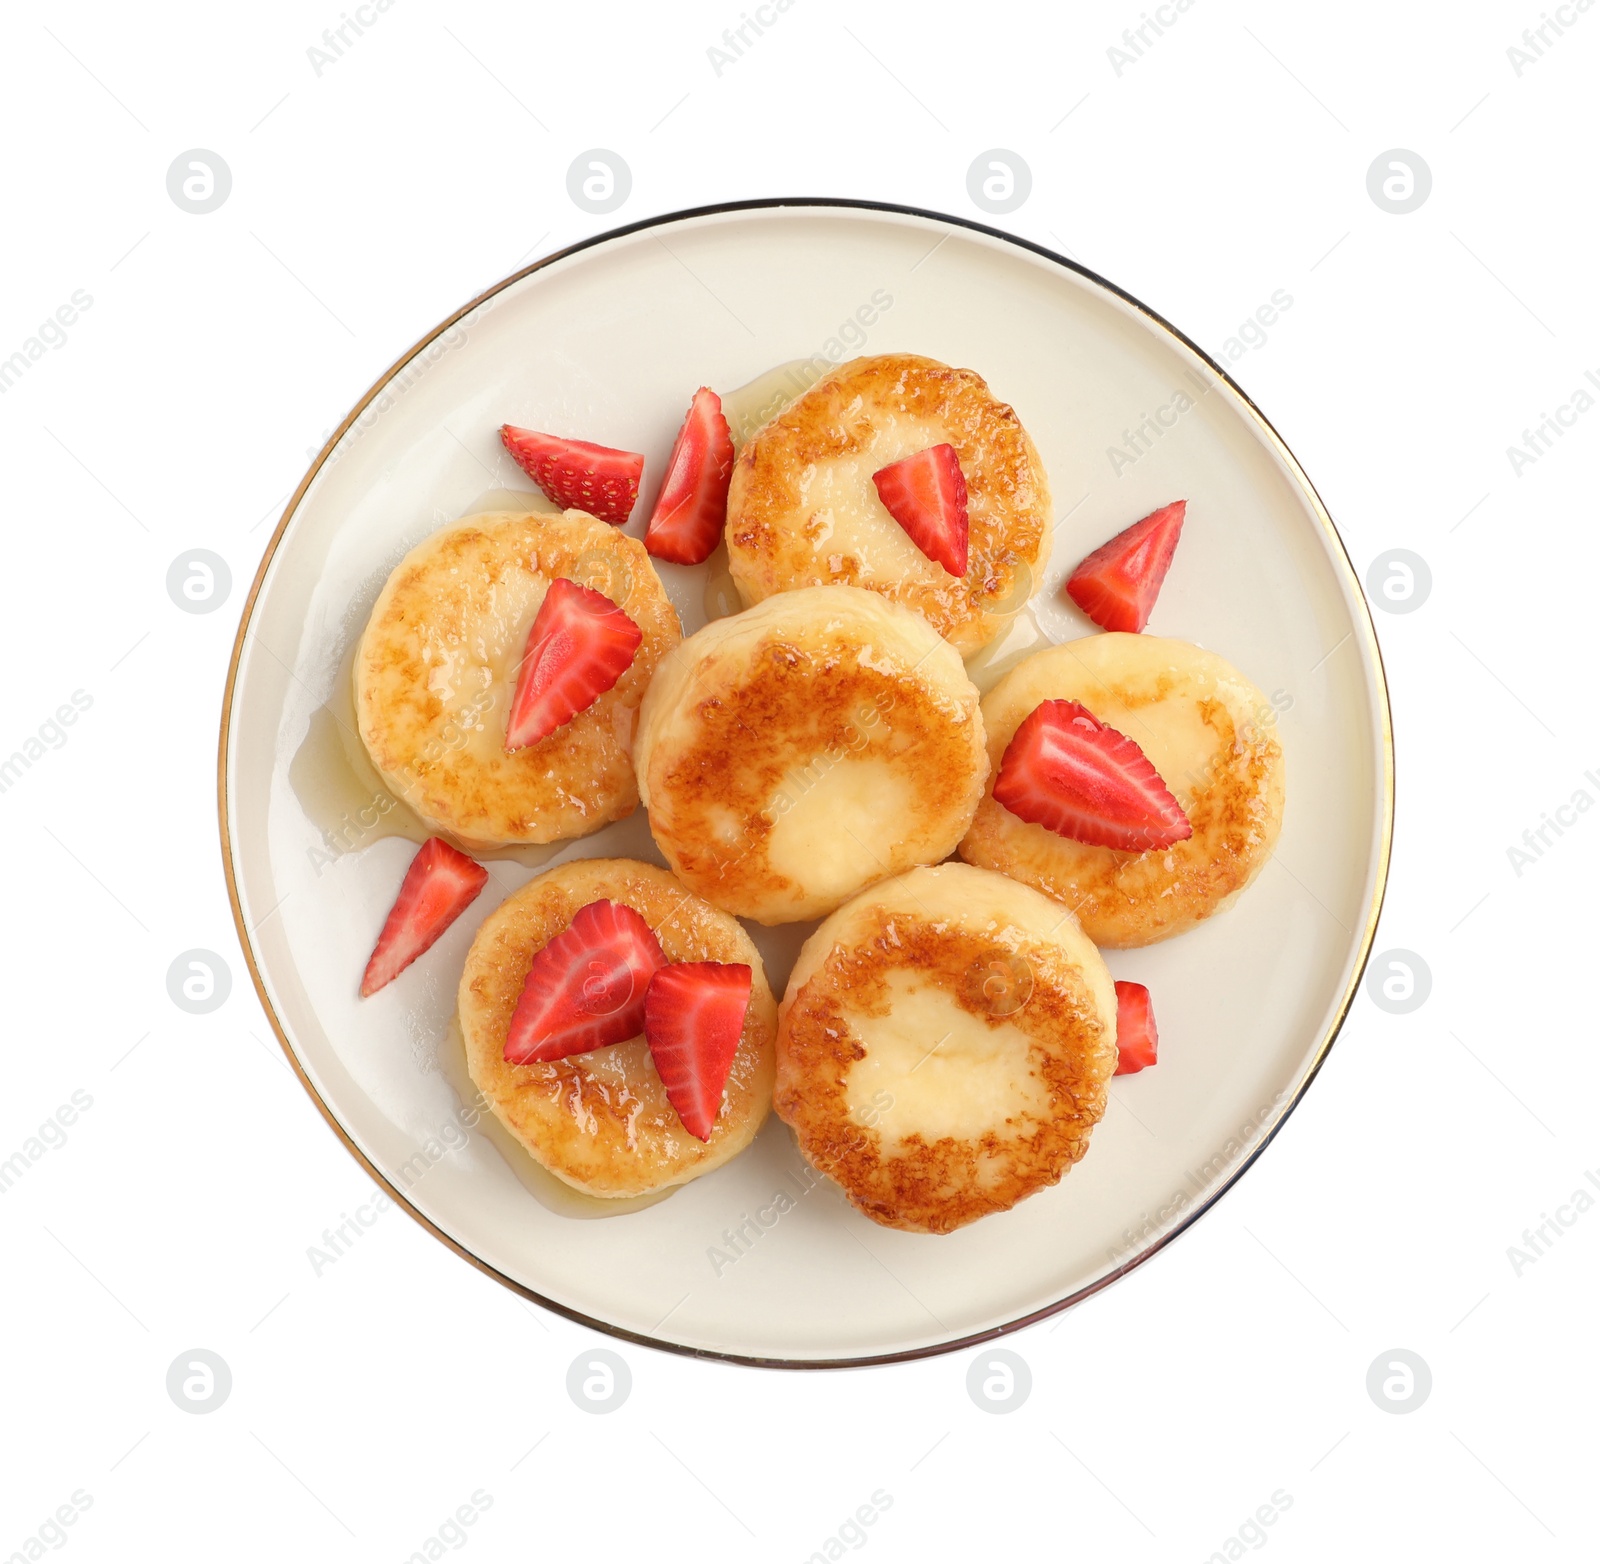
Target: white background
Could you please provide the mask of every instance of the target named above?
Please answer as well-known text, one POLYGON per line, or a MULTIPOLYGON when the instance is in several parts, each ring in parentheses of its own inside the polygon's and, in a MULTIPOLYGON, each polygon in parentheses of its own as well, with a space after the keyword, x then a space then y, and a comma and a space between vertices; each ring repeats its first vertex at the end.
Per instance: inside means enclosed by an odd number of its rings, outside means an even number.
POLYGON ((1518 474, 1506 451, 1599 371, 1592 115, 1600 10, 1574 12, 1519 75, 1506 52, 1541 15, 1535 6, 1291 8, 1199 0, 1118 75, 1106 51, 1142 18, 1139 5, 854 7, 798 0, 720 74, 708 57, 738 5, 606 9, 397 1, 319 75, 308 56, 339 7, 11 7, 4 23, 2 360, 81 288, 94 302, 0 398, 0 471, 7 476, 2 753, 21 747, 78 690, 93 703, 1 796, 10 1013, 0 1072, 0 1161, 81 1091, 93 1104, 0 1195, 0 1558, 406 1560, 479 1492, 476 1524, 444 1538, 477 1558, 806 1560, 881 1489, 892 1504, 834 1549, 905 1560, 1010 1552, 1125 1559, 1593 1557, 1592 1420, 1600 1215, 1563 1206, 1600 1162, 1590 975, 1600 824, 1587 812, 1516 868, 1507 851, 1600 772, 1591 652, 1598 408, 1518 474), (704 1364, 604 1339, 519 1301, 395 1212, 318 1276, 306 1249, 374 1192, 278 1055, 237 951, 220 869, 214 810, 215 729, 237 612, 284 500, 327 433, 384 368, 441 317, 520 263, 605 227, 701 202, 818 193, 911 203, 997 223, 1077 258, 1157 308, 1213 353, 1279 288, 1294 303, 1233 369, 1320 485, 1360 571, 1393 547, 1427 560, 1432 593, 1413 613, 1376 615, 1391 678, 1400 776, 1395 865, 1377 947, 1421 954, 1434 982, 1420 1009, 1390 1016, 1363 993, 1313 1091, 1237 1190, 1148 1266, 1063 1318, 1008 1339, 1033 1376, 1025 1404, 996 1416, 967 1395, 968 1353, 874 1371, 786 1374, 704 1364), (191 947, 223 953, 234 977, 226 1005, 192 1017, 167 997, 169 963, 191 947), (229 561, 232 592, 218 613, 180 613, 164 584, 173 559, 200 546, 229 561), (618 1349, 633 1374, 629 1400, 599 1417, 568 1398, 568 1365, 597 1345, 618 1349), (592 147, 616 152, 633 173, 628 202, 601 218, 568 199, 566 169, 592 147), (199 216, 168 198, 167 167, 188 148, 218 153, 233 173, 227 202, 199 216), (194 1416, 167 1395, 167 1366, 194 1347, 220 1354, 233 1375, 227 1402, 194 1416), (997 147, 1032 169, 1029 200, 997 219, 972 204, 966 170, 997 147), (1432 1394, 1401 1416, 1367 1394, 1369 1364, 1399 1347, 1430 1365, 1432 1394), (1428 201, 1400 216, 1368 196, 1368 166, 1399 147, 1432 169, 1428 201), (1532 1264, 1507 1254, 1559 1207, 1574 1219, 1532 1264), (1275 1523, 1236 1540, 1256 1508, 1276 1502, 1275 1523))

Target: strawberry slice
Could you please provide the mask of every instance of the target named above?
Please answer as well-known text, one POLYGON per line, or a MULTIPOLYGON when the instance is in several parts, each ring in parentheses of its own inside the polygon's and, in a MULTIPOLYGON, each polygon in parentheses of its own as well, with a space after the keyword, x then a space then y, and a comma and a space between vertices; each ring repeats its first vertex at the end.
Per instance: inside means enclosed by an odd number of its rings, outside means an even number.
POLYGON ((568 927, 535 954, 508 1031, 503 1057, 511 1064, 547 1062, 633 1039, 644 1031, 646 992, 653 974, 666 963, 658 941, 643 917, 628 905, 601 899, 579 908, 568 927))
POLYGON ((669 459, 667 473, 645 532, 644 545, 653 556, 691 566, 705 561, 715 549, 723 531, 734 452, 730 431, 717 394, 704 386, 696 392, 669 459))
POLYGON ((627 521, 636 501, 644 463, 643 455, 581 441, 566 439, 506 424, 501 427, 501 439, 507 450, 550 500, 566 509, 578 509, 614 526, 627 521))
POLYGON ((704 961, 679 963, 663 967, 651 980, 644 1006, 646 1039, 668 1098, 688 1132, 704 1142, 709 1141, 721 1105, 723 1089, 739 1046, 752 987, 751 966, 704 961))
POLYGON ((359 994, 369 998, 431 947, 480 892, 489 877, 486 870, 441 839, 429 838, 411 862, 364 973, 359 994))
POLYGON ((967 487, 954 447, 946 443, 934 446, 882 468, 871 476, 884 506, 926 556, 942 566, 951 576, 963 577, 967 570, 969 536, 967 487))
POLYGON ((1157 1063, 1158 1037, 1148 988, 1137 983, 1118 981, 1114 984, 1117 1000, 1117 1031, 1118 1063, 1114 1073, 1118 1075, 1136 1073, 1157 1063))
POLYGON ((1138 633, 1145 628, 1173 558, 1186 513, 1186 501, 1181 500, 1161 508, 1126 529, 1083 560, 1065 584, 1064 591, 1088 617, 1105 630, 1138 633))
POLYGON ((532 622, 506 725, 505 748, 509 753, 543 740, 612 688, 632 663, 643 634, 631 618, 603 594, 561 576, 552 582, 532 622))
POLYGON ((1071 700, 1046 700, 1024 719, 1005 749, 993 797, 1014 815, 1076 841, 1132 852, 1168 847, 1193 835, 1185 813, 1135 741, 1101 723, 1085 706, 1071 700))

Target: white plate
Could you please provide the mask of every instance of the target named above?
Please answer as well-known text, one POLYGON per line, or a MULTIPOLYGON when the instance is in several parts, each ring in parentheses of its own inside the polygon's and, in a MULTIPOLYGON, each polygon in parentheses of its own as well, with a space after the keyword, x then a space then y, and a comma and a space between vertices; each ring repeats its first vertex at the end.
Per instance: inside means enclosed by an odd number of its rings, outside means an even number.
MULTIPOLYGON (((1310 483, 1260 414, 1191 343, 1103 280, 1017 240, 937 215, 832 201, 726 207, 662 218, 594 240, 528 268, 431 333, 353 411, 289 504, 247 603, 225 701, 220 782, 224 858, 242 943, 262 1001, 306 1085, 353 1152, 443 1240, 516 1290, 600 1328, 668 1348, 795 1366, 870 1361, 941 1351, 1067 1306, 1148 1257, 1236 1180, 1305 1089, 1340 1025, 1369 948, 1387 867, 1393 789, 1387 699, 1372 624, 1342 546, 1310 483), (810 1178, 786 1128, 773 1118, 745 1156, 650 1208, 605 1220, 573 1220, 541 1205, 483 1129, 462 1130, 449 1024, 464 949, 496 899, 492 888, 436 947, 379 997, 358 1001, 357 980, 413 848, 391 838, 322 862, 327 847, 291 785, 290 769, 384 578, 409 547, 494 487, 528 488, 496 438, 504 420, 645 452, 647 503, 694 387, 737 388, 783 360, 911 351, 975 369, 1020 413, 1050 472, 1058 522, 1052 563, 1034 610, 1053 641, 1093 630, 1057 598, 1061 578, 1085 552, 1165 501, 1187 496, 1190 518, 1151 630, 1217 649, 1281 705, 1289 800, 1276 858, 1232 911, 1164 945, 1109 956, 1113 974, 1149 984, 1161 1023, 1161 1064, 1112 1084, 1112 1103, 1084 1162, 1057 1187, 945 1238, 886 1231, 854 1212, 827 1182, 810 1178)), ((640 814, 562 853, 655 856, 640 814)), ((701 573, 664 567, 687 632, 703 622, 701 573)), ((795 941, 779 932, 769 974, 780 992, 795 941)), ((533 871, 502 862, 494 875, 508 892, 533 871)))

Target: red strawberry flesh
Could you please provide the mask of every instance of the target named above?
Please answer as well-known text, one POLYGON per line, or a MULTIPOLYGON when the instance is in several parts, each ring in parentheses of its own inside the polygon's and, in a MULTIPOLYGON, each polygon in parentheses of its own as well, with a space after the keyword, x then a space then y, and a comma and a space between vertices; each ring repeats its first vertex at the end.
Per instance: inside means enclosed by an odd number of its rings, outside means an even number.
POLYGON ((644 1031, 646 993, 652 977, 665 962, 659 943, 643 917, 628 905, 601 899, 581 907, 566 928, 535 954, 509 1028, 503 1058, 515 1065, 548 1062, 636 1038, 644 1031))
POLYGON ((542 741, 614 686, 633 660, 643 634, 629 616, 601 593, 563 577, 553 580, 532 622, 506 726, 505 747, 508 753, 542 741))
POLYGON ((652 979, 645 1000, 645 1036, 668 1098, 688 1132, 704 1142, 709 1141, 720 1109, 724 1087, 739 1046, 752 988, 752 970, 749 965, 706 962, 679 963, 661 968, 652 979))
POLYGON ((1158 1037, 1148 988, 1137 983, 1118 981, 1114 984, 1117 1000, 1117 1031, 1118 1063, 1114 1073, 1118 1075, 1136 1073, 1157 1063, 1158 1037))
POLYGON ((882 468, 871 476, 883 505, 923 553, 954 577, 965 576, 968 562, 969 529, 967 487, 957 454, 950 444, 936 445, 882 468))
POLYGON ((576 440, 572 440, 506 424, 500 429, 504 447, 549 499, 566 509, 578 509, 614 526, 627 521, 636 501, 644 463, 643 455, 576 440))
POLYGON ((1065 584, 1065 592, 1089 618, 1106 630, 1139 633, 1147 624, 1176 549, 1186 513, 1186 501, 1180 500, 1157 510, 1117 535, 1082 561, 1065 584))
POLYGON ((994 798, 1013 814, 1072 840, 1134 853, 1170 846, 1193 835, 1185 813, 1135 741, 1100 722, 1086 707, 1075 701, 1046 700, 1024 719, 1006 748, 994 787, 994 798))
POLYGON ((653 556, 687 566, 702 563, 714 552, 725 525, 728 490, 734 458, 733 442, 718 395, 704 386, 697 391, 669 458, 667 473, 645 532, 644 545, 653 556))
POLYGON ((489 877, 482 867, 438 837, 427 841, 411 862, 364 973, 359 993, 364 997, 370 997, 429 949, 476 897, 489 877))

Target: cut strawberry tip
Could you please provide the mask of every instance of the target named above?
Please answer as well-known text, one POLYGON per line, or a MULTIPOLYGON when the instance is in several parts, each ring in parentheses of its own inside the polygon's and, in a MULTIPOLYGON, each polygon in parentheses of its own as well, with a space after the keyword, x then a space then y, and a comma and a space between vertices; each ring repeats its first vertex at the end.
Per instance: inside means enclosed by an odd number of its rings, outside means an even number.
POLYGON ((532 622, 507 720, 504 747, 510 753, 542 741, 588 708, 614 686, 631 665, 642 639, 642 631, 620 607, 595 590, 562 577, 553 580, 532 622))
POLYGON ((568 926, 534 955, 508 1030, 503 1056, 512 1065, 545 1063, 637 1038, 644 1030, 646 993, 652 977, 666 962, 652 928, 634 908, 602 898, 579 909, 568 926))
POLYGON ((1114 1073, 1118 1075, 1136 1073, 1157 1063, 1158 1038, 1149 989, 1143 985, 1118 980, 1114 985, 1117 1002, 1117 1035, 1118 1063, 1114 1073))
POLYGON ((434 944, 477 896, 489 878, 485 869, 441 839, 431 837, 413 858, 363 975, 359 994, 369 997, 388 984, 434 944))
POLYGON ((949 443, 940 443, 873 472, 872 479, 884 507, 926 557, 939 564, 950 576, 964 577, 968 564, 969 538, 968 491, 957 453, 949 443))
POLYGON ((1042 701, 1018 727, 1003 755, 993 792, 995 800, 1017 817, 1077 842, 1137 853, 1171 846, 1193 835, 1187 815, 1137 744, 1125 735, 1106 726, 1079 702, 1063 700, 1042 701))
POLYGON ((1186 500, 1178 500, 1146 516, 1085 557, 1065 583, 1063 592, 1093 621, 1107 631, 1140 633, 1148 622, 1177 547, 1186 513, 1186 500))
POLYGON ((657 558, 685 565, 701 564, 715 551, 726 522, 727 498, 735 454, 729 427, 717 393, 703 386, 695 394, 668 461, 667 471, 643 538, 647 551, 657 558))
POLYGON ((753 984, 752 968, 748 964, 705 961, 665 965, 652 977, 645 999, 645 1036, 666 1094, 687 1132, 703 1142, 710 1141, 720 1109, 725 1085, 740 1044, 753 984))
POLYGON ((504 447, 546 496, 564 509, 579 509, 610 525, 626 523, 637 499, 645 459, 641 454, 555 436, 507 424, 499 430, 504 447))

